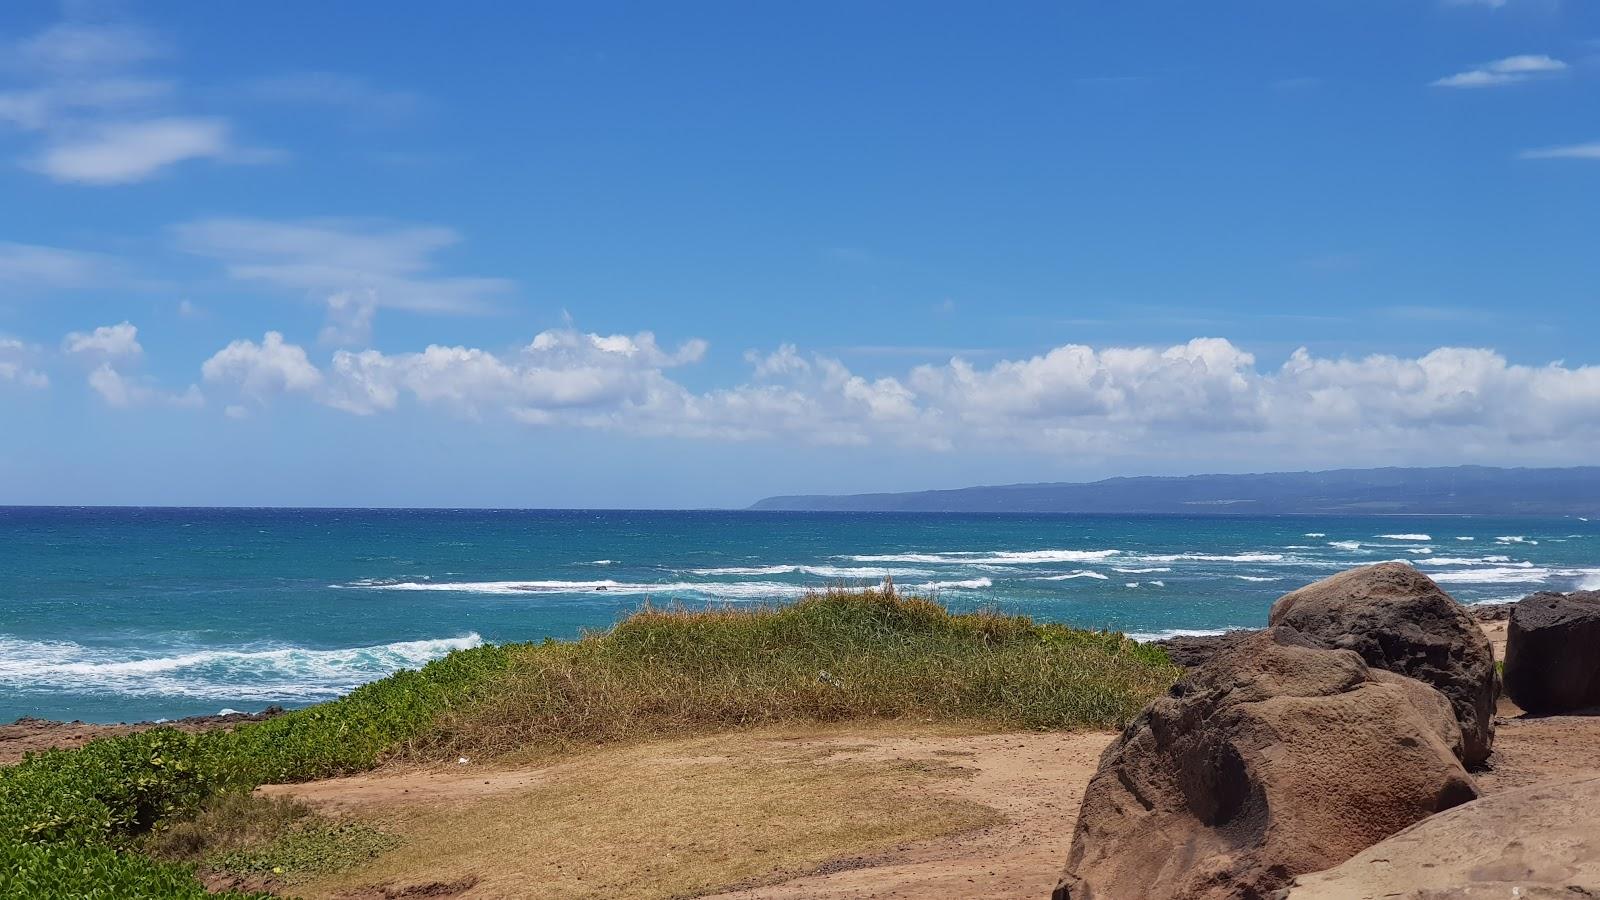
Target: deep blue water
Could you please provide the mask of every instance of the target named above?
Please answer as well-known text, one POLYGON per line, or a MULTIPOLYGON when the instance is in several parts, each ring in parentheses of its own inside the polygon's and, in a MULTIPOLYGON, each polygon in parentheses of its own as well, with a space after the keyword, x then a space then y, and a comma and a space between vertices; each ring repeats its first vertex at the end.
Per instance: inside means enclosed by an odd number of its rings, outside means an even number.
POLYGON ((1152 635, 1261 625, 1271 602, 1283 592, 1346 567, 1388 559, 1412 559, 1464 602, 1516 598, 1538 589, 1600 586, 1600 524, 1577 519, 1104 517, 1098 516, 718 512, 0 508, 0 722, 24 715, 109 722, 321 701, 391 671, 476 643, 573 636, 607 626, 644 602, 737 603, 783 600, 832 582, 876 583, 889 574, 903 588, 934 593, 951 606, 993 605, 1045 619, 1152 635))

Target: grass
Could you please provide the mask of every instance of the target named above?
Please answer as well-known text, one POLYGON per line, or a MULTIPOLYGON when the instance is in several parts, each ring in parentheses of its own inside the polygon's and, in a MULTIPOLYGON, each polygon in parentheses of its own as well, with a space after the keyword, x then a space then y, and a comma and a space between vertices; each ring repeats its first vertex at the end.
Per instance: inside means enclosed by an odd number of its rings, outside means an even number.
MULTIPOLYGON (((773 881, 776 872, 802 873, 842 856, 874 853, 911 841, 988 825, 998 818, 990 808, 944 795, 937 786, 964 773, 949 764, 841 759, 787 742, 769 729, 743 733, 652 742, 591 751, 550 765, 548 776, 516 790, 450 802, 415 802, 367 810, 404 839, 404 849, 348 871, 296 884, 296 891, 308 898, 333 898, 374 885, 411 886, 428 882, 471 883, 486 896, 517 896, 538 884, 540 895, 585 900, 686 897, 734 884, 773 881)), ((906 728, 890 732, 904 739, 906 728)))
POLYGON ((1178 675, 1161 652, 1112 633, 1085 631, 987 611, 958 615, 931 601, 876 591, 832 592, 777 607, 701 610, 645 608, 608 632, 572 642, 513 649, 507 666, 472 704, 454 707, 408 749, 418 755, 561 751, 575 747, 772 724, 877 719, 908 719, 967 723, 1002 729, 1119 728, 1178 675))
MULTIPOLYGON (((455 753, 548 755, 595 745, 791 722, 900 719, 1028 729, 1118 728, 1178 675, 1161 652, 1114 634, 1082 631, 989 612, 957 615, 932 602, 873 590, 819 594, 789 606, 739 610, 644 609, 610 631, 575 642, 473 648, 359 688, 341 699, 228 731, 191 734, 164 728, 95 741, 79 749, 39 753, 0 773, 0 887, 51 883, 40 872, 98 872, 115 896, 189 896, 117 889, 158 880, 194 884, 187 863, 154 862, 133 850, 160 826, 198 818, 208 800, 265 783, 300 781, 365 770, 394 755, 423 760, 453 757, 455 753)), ((66 882, 61 892, 32 891, 40 897, 94 896, 66 882)))

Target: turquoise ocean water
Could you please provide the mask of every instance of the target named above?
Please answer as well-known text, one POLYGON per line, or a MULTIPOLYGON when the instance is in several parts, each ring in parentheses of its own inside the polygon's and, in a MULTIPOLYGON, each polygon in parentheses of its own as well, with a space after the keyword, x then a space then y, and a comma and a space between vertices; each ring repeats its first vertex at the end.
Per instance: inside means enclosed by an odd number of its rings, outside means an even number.
POLYGON ((0 722, 24 715, 95 721, 134 720, 317 702, 391 671, 478 643, 568 637, 607 626, 642 603, 741 604, 787 600, 832 583, 875 584, 885 578, 963 609, 987 604, 1049 620, 1128 631, 1142 638, 1263 624, 1270 602, 1290 589, 1350 566, 1391 559, 1412 560, 1465 603, 1514 599, 1536 590, 1600 587, 1600 524, 1579 519, 1222 517, 707 512, 0 508, 0 722))

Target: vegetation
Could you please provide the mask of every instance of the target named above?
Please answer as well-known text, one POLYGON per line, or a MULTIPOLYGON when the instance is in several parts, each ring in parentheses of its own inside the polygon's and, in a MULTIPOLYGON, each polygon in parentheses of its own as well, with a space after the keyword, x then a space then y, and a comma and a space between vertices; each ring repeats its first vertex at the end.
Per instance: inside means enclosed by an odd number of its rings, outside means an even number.
POLYGON ((335 701, 229 731, 191 734, 165 728, 100 740, 76 750, 40 753, 0 773, 0 891, 42 897, 189 896, 196 886, 188 864, 156 862, 132 850, 161 824, 196 818, 207 800, 265 783, 306 780, 369 769, 388 755, 429 756, 471 747, 475 752, 550 751, 576 746, 771 723, 901 717, 1036 729, 1119 726, 1177 676, 1160 652, 1113 634, 1081 631, 988 612, 956 616, 937 604, 882 591, 830 592, 787 606, 748 611, 645 609, 610 631, 575 642, 474 648, 359 688, 335 701))

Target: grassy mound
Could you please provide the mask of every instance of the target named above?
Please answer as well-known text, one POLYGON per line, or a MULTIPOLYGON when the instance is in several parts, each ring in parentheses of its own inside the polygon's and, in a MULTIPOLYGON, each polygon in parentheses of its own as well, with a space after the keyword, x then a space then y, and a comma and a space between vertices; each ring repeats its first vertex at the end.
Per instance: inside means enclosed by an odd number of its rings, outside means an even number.
POLYGON ((474 704, 449 711, 414 749, 424 755, 544 750, 769 724, 907 718, 1009 729, 1119 728, 1176 677, 1162 653, 1113 633, 1085 631, 992 612, 956 614, 933 602, 877 591, 833 591, 784 606, 715 610, 643 609, 607 633, 572 642, 512 649, 508 665, 474 704))
POLYGON ((610 631, 578 641, 474 648, 361 687, 342 699, 229 731, 193 734, 161 729, 96 741, 78 750, 46 752, 0 773, 0 893, 42 897, 193 896, 192 868, 131 853, 152 830, 193 817, 209 798, 271 782, 299 781, 368 769, 393 753, 419 757, 471 748, 475 753, 548 752, 584 745, 780 722, 912 717, 1006 728, 1118 727, 1178 675, 1161 653, 1114 634, 1081 631, 993 613, 953 614, 936 604, 877 590, 816 595, 786 607, 701 611, 644 609, 610 631))

